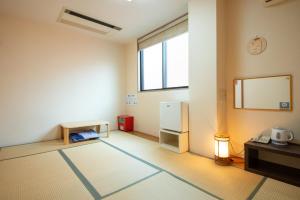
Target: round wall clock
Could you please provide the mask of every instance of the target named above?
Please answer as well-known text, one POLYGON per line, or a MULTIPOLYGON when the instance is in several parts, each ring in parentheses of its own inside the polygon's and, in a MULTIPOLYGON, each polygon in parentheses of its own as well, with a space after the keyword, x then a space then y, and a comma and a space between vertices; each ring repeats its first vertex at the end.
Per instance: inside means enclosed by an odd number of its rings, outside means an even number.
POLYGON ((255 38, 250 40, 247 47, 248 52, 252 55, 256 55, 261 54, 265 50, 267 46, 267 42, 265 38, 256 36, 255 38))

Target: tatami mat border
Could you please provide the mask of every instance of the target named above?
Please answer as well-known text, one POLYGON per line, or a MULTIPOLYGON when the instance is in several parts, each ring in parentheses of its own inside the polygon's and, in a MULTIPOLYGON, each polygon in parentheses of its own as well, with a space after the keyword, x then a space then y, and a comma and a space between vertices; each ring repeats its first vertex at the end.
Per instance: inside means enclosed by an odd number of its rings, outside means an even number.
MULTIPOLYGON (((102 142, 110 146, 115 149, 124 153, 129 156, 146 164, 158 170, 160 170, 159 171, 140 180, 116 191, 106 195, 102 197, 89 182, 81 173, 73 163, 70 165, 74 165, 74 166, 78 171, 81 175, 78 176, 76 169, 75 172, 71 166, 70 166, 74 172, 78 177, 81 181, 87 188, 91 193, 96 200, 105 198, 136 184, 145 180, 160 173, 161 172, 165 172, 174 177, 184 182, 201 191, 218 199, 223 199, 213 194, 182 178, 172 173, 153 164, 134 155, 112 144, 101 139, 98 139, 98 141, 94 143, 82 144, 82 145, 67 147, 63 147, 59 149, 57 149, 31 154, 20 156, 13 157, 0 160, 0 162, 3 161, 15 159, 30 156, 46 153, 51 152, 57 151, 61 154, 64 159, 66 155, 63 152, 64 149, 69 149, 96 143, 98 142, 102 142), (82 181, 82 176, 89 184, 85 185, 86 182, 82 181), (94 188, 92 192, 90 191, 91 187, 94 188), (90 184, 90 186, 86 186, 89 185, 90 184)), ((268 177, 263 177, 261 181, 259 183, 251 193, 247 199, 248 200, 249 200, 253 199, 256 194, 265 182, 267 178, 268 177)), ((67 160, 65 160, 68 164, 69 164, 67 160)), ((69 159, 68 156, 67 159, 69 159)))
POLYGON ((67 156, 61 149, 57 151, 59 152, 59 153, 69 166, 79 179, 86 188, 94 198, 96 200, 101 200, 102 198, 101 196, 94 187, 89 181, 80 171, 75 165, 67 156))
POLYGON ((221 200, 223 199, 219 197, 214 194, 211 193, 195 185, 180 177, 179 177, 172 173, 153 164, 138 157, 128 152, 123 150, 116 146, 101 139, 100 139, 102 142, 124 153, 129 156, 134 158, 150 166, 159 170, 167 173, 177 179, 184 182, 197 189, 217 199, 221 200))
POLYGON ((265 182, 267 179, 267 177, 263 177, 262 179, 252 192, 247 199, 248 200, 252 200, 256 194, 265 182))
POLYGON ((58 151, 58 149, 53 150, 47 151, 37 153, 31 154, 20 156, 9 158, 7 158, 0 160, 0 162, 3 161, 11 160, 25 157, 37 155, 51 152, 58 151))
MULTIPOLYGON (((36 155, 45 153, 57 151, 67 149, 73 148, 86 145, 93 144, 100 142, 102 142, 102 140, 98 139, 97 138, 96 142, 92 143, 86 143, 75 146, 64 147, 56 149, 45 151, 40 152, 36 153, 30 154, 19 156, 14 157, 10 158, 1 159, 0 162, 3 161, 15 159, 24 157, 36 155)), ((32 144, 34 143, 30 143, 28 144, 32 144)))
POLYGON ((163 171, 158 171, 154 173, 139 180, 124 187, 108 194, 103 196, 102 199, 103 199, 117 193, 126 189, 139 183, 152 177, 162 172, 163 171))
POLYGON ((14 147, 17 146, 21 146, 33 144, 38 143, 44 143, 54 141, 58 139, 51 139, 49 140, 37 141, 25 143, 12 145, 2 146, 1 145, 0 150, 4 148, 14 147))

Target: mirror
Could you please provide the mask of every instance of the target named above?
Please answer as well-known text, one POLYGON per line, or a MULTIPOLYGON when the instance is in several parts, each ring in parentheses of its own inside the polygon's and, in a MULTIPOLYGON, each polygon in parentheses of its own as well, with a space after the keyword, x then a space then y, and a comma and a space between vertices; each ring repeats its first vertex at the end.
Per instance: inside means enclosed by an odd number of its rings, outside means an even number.
POLYGON ((239 109, 269 110, 290 111, 292 110, 292 75, 283 75, 281 76, 275 76, 255 78, 241 79, 234 79, 234 108, 239 109))
POLYGON ((235 108, 242 108, 242 80, 236 80, 235 83, 235 108))

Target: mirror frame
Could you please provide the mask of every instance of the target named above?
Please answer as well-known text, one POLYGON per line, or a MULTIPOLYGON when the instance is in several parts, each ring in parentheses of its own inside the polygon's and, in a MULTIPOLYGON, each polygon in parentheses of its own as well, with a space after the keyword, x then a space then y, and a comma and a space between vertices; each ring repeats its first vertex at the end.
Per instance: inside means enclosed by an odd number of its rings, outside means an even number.
POLYGON ((284 112, 292 112, 293 110, 293 78, 291 74, 285 74, 283 75, 263 76, 258 77, 242 78, 235 78, 233 81, 233 108, 239 110, 249 110, 266 111, 284 112), (270 109, 252 108, 244 108, 244 80, 254 79, 267 78, 277 77, 281 77, 283 76, 289 76, 290 78, 290 109, 270 109), (235 95, 236 91, 235 90, 235 84, 237 80, 241 80, 241 87, 242 85, 241 92, 242 93, 241 100, 241 104, 242 104, 241 108, 236 108, 235 105, 235 95))

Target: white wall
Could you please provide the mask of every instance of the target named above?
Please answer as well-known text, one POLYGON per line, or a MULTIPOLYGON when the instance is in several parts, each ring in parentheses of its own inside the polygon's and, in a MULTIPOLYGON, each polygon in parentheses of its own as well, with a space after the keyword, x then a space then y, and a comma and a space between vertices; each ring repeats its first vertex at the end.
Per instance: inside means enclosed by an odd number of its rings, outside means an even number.
POLYGON ((189 0, 189 61, 190 101, 190 151, 206 156, 212 157, 214 153, 214 135, 217 131, 217 52, 217 0, 189 0))
POLYGON ((218 63, 217 62, 217 0, 204 0, 200 1, 192 0, 189 3, 189 85, 189 89, 159 91, 143 92, 137 92, 138 85, 137 74, 137 49, 136 42, 133 42, 127 46, 126 50, 127 94, 137 94, 138 98, 138 105, 126 105, 126 113, 135 116, 135 130, 153 135, 158 136, 159 124, 159 102, 164 101, 170 101, 175 100, 188 101, 190 105, 190 151, 206 156, 212 157, 214 153, 214 134, 218 131, 218 127, 223 125, 218 124, 217 113, 220 108, 220 115, 224 115, 222 108, 225 102, 218 101, 217 88, 217 84, 224 86, 222 76, 217 74, 218 63), (218 84, 217 76, 221 77, 222 81, 218 84))
POLYGON ((213 157, 213 137, 216 132, 227 130, 237 151, 242 150, 244 142, 266 129, 276 126, 288 127, 294 131, 296 138, 300 141, 300 107, 296 105, 299 101, 300 73, 299 67, 300 43, 300 1, 291 0, 277 6, 266 8, 261 5, 260 1, 246 0, 230 0, 226 1, 212 0, 189 0, 189 77, 189 89, 142 92, 137 92, 137 51, 136 42, 129 43, 124 49, 121 45, 105 41, 60 27, 1 16, 0 37, 0 111, 0 146, 10 145, 57 138, 60 132, 58 126, 61 122, 97 119, 103 119, 111 121, 114 130, 116 115, 124 113, 135 116, 135 130, 157 136, 159 128, 159 102, 176 100, 189 101, 190 105, 190 151, 206 156, 213 157), (294 112, 249 111, 233 109, 233 89, 232 82, 233 78, 274 75, 279 74, 293 74, 294 112), (258 56, 248 55, 246 48, 247 41, 257 35, 264 36, 268 42, 268 47, 264 53, 258 56), (134 106, 125 105, 125 94, 138 94, 138 104, 134 106), (225 16, 224 23, 219 19, 223 17, 221 2, 225 5, 225 16), (224 89, 227 89, 226 116, 224 106, 224 89), (223 57, 225 61, 225 70, 223 66, 223 57), (226 87, 223 85, 226 77, 226 87), (225 35, 221 32, 224 27, 225 35))
POLYGON ((292 128, 295 132, 296 138, 300 138, 299 131, 300 108, 296 105, 299 101, 300 73, 299 67, 300 63, 299 57, 300 53, 300 22, 300 1, 291 0, 277 6, 267 8, 263 7, 260 1, 246 0, 230 0, 226 1, 212 0, 189 0, 189 7, 189 73, 190 85, 189 90, 185 90, 137 93, 137 63, 136 43, 129 44, 126 49, 127 93, 136 93, 138 94, 138 106, 126 106, 126 112, 136 117, 136 130, 151 134, 156 135, 159 128, 159 115, 158 106, 160 101, 177 99, 190 101, 190 151, 212 158, 214 151, 213 135, 218 132, 224 132, 229 134, 236 151, 240 151, 243 147, 243 143, 260 132, 273 126, 280 126, 292 128), (278 74, 292 74, 294 79, 294 112, 249 111, 233 109, 233 87, 232 82, 233 78, 273 75, 278 74), (262 55, 254 56, 248 54, 246 48, 247 42, 256 35, 263 35, 268 41, 267 50, 262 55), (225 90, 228 91, 225 97, 225 90))
POLYGON ((0 118, 0 146, 4 146, 58 138, 60 132, 58 125, 63 122, 99 119, 109 120, 112 124, 112 128, 115 129, 115 117, 126 110, 123 99, 125 90, 124 61, 124 50, 121 45, 103 41, 95 37, 91 37, 56 26, 53 26, 1 16, 0 21, 0 106, 1 113, 0 118))
POLYGON ((300 1, 296 0, 290 0, 278 5, 266 8, 262 5, 260 1, 246 0, 228 0, 225 5, 226 19, 226 60, 227 104, 228 132, 235 147, 237 152, 243 148, 243 143, 265 130, 275 126, 290 128, 294 131, 296 138, 300 141, 300 108, 299 104, 300 100, 300 61, 299 57, 300 53, 300 25, 299 21, 300 17, 300 1), (293 78, 293 92, 294 108, 293 112, 281 112, 261 111, 239 110, 233 109, 233 91, 232 80, 235 78, 246 77, 253 77, 277 75, 283 74, 292 74, 293 78), (257 35, 265 37, 268 43, 266 51, 258 56, 248 55, 246 47, 248 41, 257 35))
POLYGON ((138 92, 138 74, 137 51, 137 46, 136 42, 132 42, 126 46, 126 71, 127 83, 126 81, 127 94, 137 94, 138 100, 138 105, 126 105, 126 113, 135 117, 135 130, 141 132, 156 136, 158 137, 159 131, 159 103, 162 101, 176 101, 174 100, 183 101, 189 101, 189 96, 188 89, 184 89, 168 90, 158 91, 138 92))

